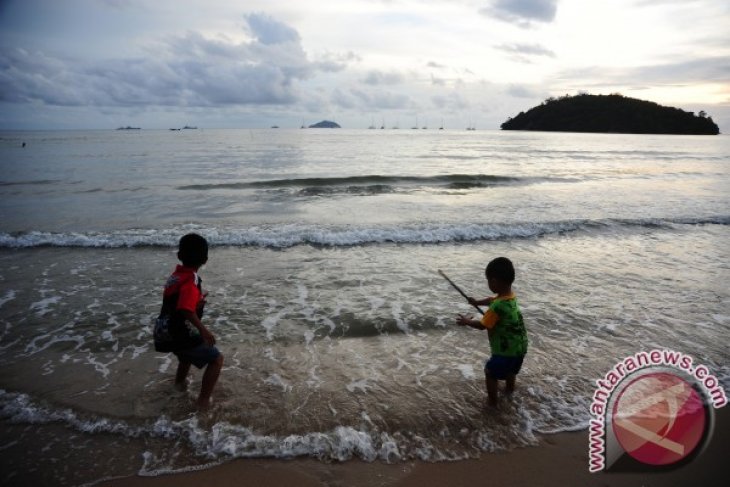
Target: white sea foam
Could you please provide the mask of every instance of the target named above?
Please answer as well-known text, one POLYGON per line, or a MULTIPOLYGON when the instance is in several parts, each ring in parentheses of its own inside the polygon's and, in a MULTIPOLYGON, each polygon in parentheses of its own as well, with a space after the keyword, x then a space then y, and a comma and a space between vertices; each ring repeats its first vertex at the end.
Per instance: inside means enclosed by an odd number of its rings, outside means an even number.
POLYGON ((14 300, 16 296, 16 291, 14 290, 8 290, 4 295, 3 297, 0 297, 0 309, 5 304, 10 301, 14 300))
POLYGON ((369 384, 367 379, 359 379, 351 382, 345 386, 347 390, 351 393, 353 393, 358 390, 363 393, 367 393, 369 388, 370 389, 374 387, 369 384))
POLYGON ((263 381, 266 383, 281 388, 284 393, 289 392, 294 388, 291 384, 283 379, 279 374, 273 373, 268 378, 263 381))
MULTIPOLYGON (((248 427, 223 421, 207 426, 195 415, 177 421, 165 416, 135 424, 126 421, 94 416, 82 416, 70 409, 56 409, 36 403, 28 395, 0 390, 0 419, 19 424, 32 424, 61 423, 79 432, 88 434, 103 433, 133 438, 148 437, 185 443, 197 458, 206 460, 204 464, 191 468, 203 468, 231 458, 258 458, 262 457, 285 458, 308 456, 329 460, 344 461, 356 457, 368 461, 379 460, 392 463, 410 459, 431 461, 463 459, 471 456, 468 451, 449 447, 445 450, 437 445, 437 441, 448 441, 451 435, 446 427, 439 433, 427 437, 402 431, 395 432, 379 431, 366 411, 361 411, 361 419, 368 425, 366 430, 344 425, 337 426, 328 431, 285 435, 261 434, 248 427)), ((498 432, 491 430, 474 430, 465 427, 459 432, 453 433, 458 444, 467 442, 480 451, 492 451, 513 446, 524 446, 537 443, 533 432, 543 427, 547 430, 546 423, 527 409, 525 404, 509 404, 511 421, 498 432), (508 430, 513 433, 505 435, 508 430)), ((189 469, 190 464, 180 463, 170 448, 144 452, 144 464, 139 473, 143 475, 156 475, 189 469)), ((552 429, 559 431, 583 428, 584 424, 579 421, 552 429)), ((287 388, 284 381, 272 374, 270 383, 287 388)), ((530 391, 528 400, 543 400, 539 392, 530 391)), ((366 382, 355 380, 354 390, 366 382)), ((330 410, 335 417, 337 412, 330 403, 330 410)))
POLYGON ((471 380, 476 378, 476 374, 474 373, 473 366, 470 364, 460 364, 456 367, 460 372, 464 378, 464 379, 471 380))
POLYGON ((58 233, 35 231, 10 234, 0 232, 0 247, 15 248, 47 246, 116 248, 131 247, 175 247, 182 233, 193 231, 203 234, 212 245, 248 246, 278 248, 285 248, 301 245, 310 245, 330 247, 388 243, 436 244, 435 243, 518 239, 585 230, 594 231, 607 231, 624 228, 642 228, 671 229, 678 225, 730 225, 730 215, 719 215, 703 218, 568 220, 551 222, 469 223, 451 223, 443 222, 421 223, 408 223, 393 225, 356 226, 300 224, 256 225, 243 228, 224 228, 193 226, 155 230, 133 229, 112 232, 58 233))
POLYGON ((29 309, 35 312, 38 316, 42 316, 48 313, 52 310, 52 306, 60 302, 62 298, 59 296, 50 296, 52 297, 45 298, 39 301, 35 302, 31 304, 29 309))

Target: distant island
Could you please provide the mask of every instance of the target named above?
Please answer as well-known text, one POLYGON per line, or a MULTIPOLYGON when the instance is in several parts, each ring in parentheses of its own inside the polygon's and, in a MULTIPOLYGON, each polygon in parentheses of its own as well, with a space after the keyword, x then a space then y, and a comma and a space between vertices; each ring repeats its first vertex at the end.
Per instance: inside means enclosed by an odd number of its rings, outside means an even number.
POLYGON ((141 130, 141 128, 139 127, 125 126, 127 127, 119 127, 115 130, 141 130))
POLYGON ((501 125, 501 130, 519 130, 608 133, 716 135, 719 134, 719 128, 703 110, 698 115, 676 108, 662 106, 652 102, 626 97, 619 94, 605 95, 580 94, 575 96, 566 96, 558 98, 549 98, 540 105, 509 119, 501 125))
POLYGON ((340 125, 334 122, 326 120, 323 120, 323 121, 310 125, 309 124, 309 128, 341 128, 340 125))

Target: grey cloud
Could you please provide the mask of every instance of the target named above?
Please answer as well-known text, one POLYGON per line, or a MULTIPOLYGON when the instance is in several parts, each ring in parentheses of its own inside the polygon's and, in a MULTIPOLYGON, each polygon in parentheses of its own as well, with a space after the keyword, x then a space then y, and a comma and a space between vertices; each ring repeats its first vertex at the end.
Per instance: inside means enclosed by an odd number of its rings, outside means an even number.
POLYGON ((435 107, 441 110, 446 110, 457 111, 465 109, 469 107, 469 104, 459 93, 453 92, 446 95, 438 95, 432 96, 431 101, 435 107))
POLYGON ((638 84, 649 84, 680 85, 701 82, 714 82, 730 84, 730 56, 722 56, 683 60, 673 63, 625 68, 615 68, 611 69, 595 67, 587 67, 574 70, 565 71, 557 77, 562 80, 583 79, 595 86, 604 86, 613 85, 632 86, 638 84))
POLYGON ((277 44, 290 42, 297 43, 300 41, 300 36, 296 30, 283 23, 276 20, 268 15, 261 13, 254 13, 245 16, 251 31, 260 42, 265 45, 277 44))
POLYGON ((445 86, 446 84, 446 80, 442 78, 438 78, 431 74, 431 84, 435 86, 445 86))
POLYGON ((542 92, 539 92, 536 90, 524 85, 518 85, 514 84, 507 87, 506 92, 510 96, 518 98, 526 98, 530 99, 539 98, 543 98, 542 92))
POLYGON ((360 101, 360 104, 363 109, 402 109, 411 107, 414 104, 409 96, 399 93, 395 93, 379 90, 372 92, 356 89, 351 89, 351 94, 360 101))
POLYGON ((250 14, 247 18, 257 38, 250 42, 239 43, 218 39, 208 39, 193 31, 182 37, 167 39, 145 58, 107 60, 96 62, 81 62, 15 48, 0 48, 0 102, 39 102, 50 105, 70 106, 211 106, 243 104, 287 104, 298 100, 296 81, 312 77, 317 71, 334 68, 310 62, 299 41, 299 36, 293 29, 266 16, 250 14))
POLYGON ((402 83, 404 79, 400 73, 394 72, 385 72, 374 70, 370 70, 362 80, 366 84, 374 86, 383 85, 394 85, 402 83))
POLYGON ((342 108, 349 109, 355 108, 356 104, 356 99, 349 94, 344 92, 338 88, 333 91, 331 97, 331 101, 336 105, 342 108))
POLYGON ((514 44, 505 44, 494 46, 497 49, 513 54, 532 56, 540 56, 555 57, 555 53, 551 50, 544 47, 538 44, 530 44, 516 43, 514 44))
POLYGON ((680 82, 701 81, 707 82, 710 81, 730 83, 730 56, 717 57, 694 59, 674 63, 636 68, 630 70, 629 76, 635 76, 639 78, 643 81, 651 80, 661 82, 668 82, 680 80, 680 82))
POLYGON ((489 6, 480 10, 481 14, 514 24, 524 28, 530 27, 534 21, 548 23, 554 20, 556 13, 558 0, 493 0, 489 6))
POLYGON ((328 52, 320 56, 318 60, 314 61, 314 63, 317 69, 326 72, 338 72, 346 69, 349 64, 359 62, 361 61, 361 57, 351 51, 344 53, 334 53, 328 52))

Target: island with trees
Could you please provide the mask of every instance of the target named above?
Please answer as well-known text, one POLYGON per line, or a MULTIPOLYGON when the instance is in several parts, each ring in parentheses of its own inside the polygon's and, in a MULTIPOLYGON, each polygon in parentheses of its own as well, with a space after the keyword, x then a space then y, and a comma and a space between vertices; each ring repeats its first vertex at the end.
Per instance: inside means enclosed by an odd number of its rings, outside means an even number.
POLYGON ((566 96, 558 98, 549 98, 540 105, 509 119, 501 125, 501 130, 517 130, 608 133, 716 135, 720 133, 718 125, 702 110, 697 115, 677 108, 663 106, 652 102, 626 97, 619 94, 601 95, 580 94, 575 96, 566 96))
POLYGON ((308 128, 341 128, 340 125, 335 122, 324 120, 322 121, 308 126, 310 127, 308 128))

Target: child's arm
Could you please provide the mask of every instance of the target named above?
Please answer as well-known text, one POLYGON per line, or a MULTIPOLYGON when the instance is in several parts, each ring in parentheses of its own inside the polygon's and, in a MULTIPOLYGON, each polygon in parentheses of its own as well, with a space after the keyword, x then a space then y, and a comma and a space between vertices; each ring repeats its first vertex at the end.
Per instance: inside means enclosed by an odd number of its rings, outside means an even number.
POLYGON ((487 306, 491 304, 491 302, 496 298, 494 297, 489 297, 479 300, 476 299, 472 297, 467 297, 468 301, 472 306, 487 305, 487 306))
POLYGON ((196 313, 188 310, 180 310, 184 319, 190 322, 197 328, 206 344, 209 346, 213 346, 216 342, 215 336, 203 325, 201 321, 198 317, 196 313))
POLYGON ((468 326, 477 329, 482 330, 485 328, 479 320, 474 320, 471 316, 467 316, 459 314, 457 318, 456 324, 460 326, 468 326))

